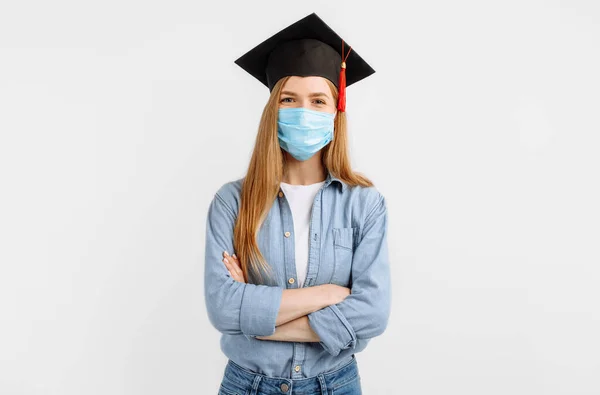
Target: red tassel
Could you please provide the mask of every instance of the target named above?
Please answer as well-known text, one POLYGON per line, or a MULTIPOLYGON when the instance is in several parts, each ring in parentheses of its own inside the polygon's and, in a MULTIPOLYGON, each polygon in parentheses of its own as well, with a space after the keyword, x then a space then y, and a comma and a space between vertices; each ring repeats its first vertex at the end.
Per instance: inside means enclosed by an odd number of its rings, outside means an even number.
POLYGON ((342 39, 342 60, 339 78, 338 87, 338 105, 337 107, 338 111, 345 112, 346 104, 346 60, 351 50, 351 47, 344 58, 344 43, 342 39))
POLYGON ((346 79, 345 72, 346 68, 344 63, 342 63, 342 64, 339 77, 338 90, 338 104, 337 109, 340 111, 345 112, 346 100, 345 94, 346 88, 346 79))

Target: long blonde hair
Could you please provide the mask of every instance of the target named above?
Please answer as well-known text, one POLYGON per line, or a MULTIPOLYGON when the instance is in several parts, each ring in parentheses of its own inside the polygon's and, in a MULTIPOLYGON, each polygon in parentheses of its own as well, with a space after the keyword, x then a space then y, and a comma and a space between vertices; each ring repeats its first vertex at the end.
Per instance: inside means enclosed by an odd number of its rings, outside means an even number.
MULTIPOLYGON (((234 247, 246 281, 249 282, 249 273, 257 274, 261 279, 258 283, 262 283, 262 277, 261 273, 270 272, 272 268, 265 260, 258 247, 257 238, 258 232, 277 196, 284 171, 285 157, 282 149, 279 144, 277 130, 277 123, 280 93, 285 83, 291 77, 284 77, 279 80, 272 90, 269 99, 264 108, 260 122, 254 148, 248 168, 241 190, 241 202, 234 230, 234 247)), ((372 182, 364 176, 352 170, 348 150, 347 122, 345 112, 338 111, 334 123, 333 140, 322 149, 322 157, 323 165, 334 175, 350 186, 373 186, 372 182)), ((338 94, 337 88, 332 82, 326 79, 336 103, 338 94)))

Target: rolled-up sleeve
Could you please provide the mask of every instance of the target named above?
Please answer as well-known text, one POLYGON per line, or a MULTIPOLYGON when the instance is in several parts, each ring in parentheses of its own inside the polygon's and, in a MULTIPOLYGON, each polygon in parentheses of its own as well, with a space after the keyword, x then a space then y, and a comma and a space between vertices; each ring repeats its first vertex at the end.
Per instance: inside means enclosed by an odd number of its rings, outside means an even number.
POLYGON ((308 314, 310 327, 320 336, 320 343, 327 352, 334 356, 338 355, 342 350, 356 347, 357 339, 366 340, 380 335, 385 331, 389 319, 391 303, 391 284, 387 237, 388 221, 386 201, 383 195, 379 193, 375 205, 369 210, 363 226, 361 239, 354 252, 352 260, 352 280, 351 293, 341 302, 308 314))
POLYGON ((233 210, 226 202, 222 196, 217 192, 209 206, 206 223, 205 265, 204 270, 204 293, 206 306, 210 322, 220 332, 226 334, 242 334, 247 337, 264 336, 272 335, 275 331, 276 321, 282 297, 283 287, 249 284, 236 281, 230 276, 226 267, 222 261, 224 250, 230 254, 234 254, 233 235, 235 223, 235 215, 233 210))

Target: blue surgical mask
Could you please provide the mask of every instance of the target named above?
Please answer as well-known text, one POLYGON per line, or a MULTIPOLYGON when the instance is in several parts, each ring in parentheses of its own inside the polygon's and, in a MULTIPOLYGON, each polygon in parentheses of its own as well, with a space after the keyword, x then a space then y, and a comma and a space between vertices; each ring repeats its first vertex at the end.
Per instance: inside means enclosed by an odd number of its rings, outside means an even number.
POLYGON ((301 108, 280 108, 278 114, 278 138, 281 147, 299 161, 307 160, 320 150, 332 140, 333 136, 335 114, 326 112, 312 110, 299 107, 301 108))

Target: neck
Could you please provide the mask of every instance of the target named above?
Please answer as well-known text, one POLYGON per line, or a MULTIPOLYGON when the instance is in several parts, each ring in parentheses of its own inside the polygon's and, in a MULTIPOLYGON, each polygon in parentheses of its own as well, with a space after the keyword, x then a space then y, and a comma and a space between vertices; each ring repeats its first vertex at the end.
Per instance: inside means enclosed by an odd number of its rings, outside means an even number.
POLYGON ((285 164, 283 177, 282 181, 289 184, 298 185, 308 185, 324 181, 327 177, 327 173, 326 169, 322 163, 321 157, 322 153, 321 151, 318 152, 306 161, 299 161, 294 158, 288 153, 284 151, 285 159, 285 164))

